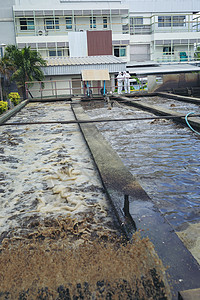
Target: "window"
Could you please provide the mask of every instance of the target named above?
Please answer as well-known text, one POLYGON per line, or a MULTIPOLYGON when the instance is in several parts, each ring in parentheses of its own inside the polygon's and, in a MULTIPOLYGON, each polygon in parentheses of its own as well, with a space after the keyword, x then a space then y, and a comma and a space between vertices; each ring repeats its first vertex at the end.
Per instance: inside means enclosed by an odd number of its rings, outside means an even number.
POLYGON ((185 26, 186 23, 185 22, 186 17, 184 16, 180 16, 180 15, 178 16, 158 16, 158 27, 170 27, 172 26, 177 27, 181 27, 185 26))
POLYGON ((174 53, 174 48, 170 46, 164 46, 163 49, 163 54, 166 55, 173 55, 174 53))
POLYGON ((53 50, 49 50, 49 57, 58 57, 63 56, 63 51, 61 50, 51 49, 53 50))
POLYGON ((171 16, 158 16, 158 27, 171 27, 171 16))
POLYGON ((35 30, 34 19, 35 18, 20 18, 20 30, 35 30))
POLYGON ((96 17, 90 17, 90 28, 96 28, 96 17))
POLYGON ((114 56, 119 57, 125 57, 126 55, 126 46, 114 46, 114 56))
POLYGON ((57 18, 53 19, 55 18, 48 18, 50 19, 45 19, 45 29, 48 30, 56 29, 57 31, 59 28, 59 19, 57 18))
POLYGON ((103 17, 103 28, 107 28, 108 26, 108 24, 107 17, 103 17))
POLYGON ((67 30, 71 30, 72 28, 72 17, 66 17, 66 28, 67 30))
POLYGON ((128 17, 123 17, 121 18, 122 26, 122 34, 129 34, 129 21, 128 17))
POLYGON ((143 17, 130 17, 130 33, 131 35, 136 34, 150 34, 151 32, 151 27, 150 25, 146 25, 146 23, 144 26, 144 21, 143 17))
POLYGON ((186 25, 185 20, 186 19, 185 16, 173 16, 173 26, 176 27, 182 27, 186 25))
POLYGON ((132 18, 133 20, 132 21, 134 25, 143 25, 143 17, 136 17, 132 18))

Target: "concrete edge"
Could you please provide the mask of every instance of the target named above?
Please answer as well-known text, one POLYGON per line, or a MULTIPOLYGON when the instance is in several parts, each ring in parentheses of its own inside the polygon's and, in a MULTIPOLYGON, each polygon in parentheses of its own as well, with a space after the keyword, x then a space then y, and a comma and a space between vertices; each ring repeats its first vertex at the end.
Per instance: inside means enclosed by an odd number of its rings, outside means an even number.
MULTIPOLYGON (((107 168, 107 164, 104 165, 102 156, 99 161, 97 151, 101 149, 95 149, 95 146, 92 140, 94 137, 101 140, 101 146, 106 144, 106 151, 112 155, 109 158, 110 161, 114 159, 118 162, 118 166, 115 165, 116 169, 112 169, 113 173, 118 173, 120 168, 122 167, 122 163, 119 157, 107 142, 98 130, 95 125, 91 124, 79 124, 79 128, 87 145, 94 162, 96 168, 101 179, 102 183, 111 205, 113 208, 118 221, 121 227, 122 232, 125 234, 126 238, 131 239, 133 234, 136 230, 135 223, 131 216, 125 217, 120 201, 113 201, 113 193, 117 186, 116 182, 111 182, 113 183, 108 182, 110 177, 106 170, 107 168)), ((76 103, 76 106, 72 106, 72 110, 74 114, 76 121, 79 117, 79 119, 84 120, 84 119, 88 120, 88 118, 78 103, 76 103)), ((129 172, 124 165, 123 166, 125 172, 129 172)), ((144 191, 144 195, 145 195, 149 201, 149 198, 148 196, 144 191)), ((135 183, 135 180, 131 173, 130 175, 135 183)), ((138 183, 139 190, 141 188, 138 183)), ((122 196, 122 202, 123 200, 123 194, 122 196)))
POLYGON ((178 300, 199 300, 200 298, 200 289, 192 289, 190 290, 180 291, 178 295, 178 300))
POLYGON ((36 103, 34 102, 41 103, 50 102, 65 101, 71 101, 72 96, 66 97, 68 96, 63 96, 65 97, 56 97, 58 98, 54 97, 50 98, 51 97, 41 98, 30 98, 29 101, 30 102, 36 103))
MULTIPOLYGON (((178 117, 184 115, 170 110, 164 108, 160 108, 159 106, 154 105, 150 105, 143 102, 142 101, 132 100, 126 97, 117 97, 118 100, 121 100, 120 99, 127 102, 136 107, 153 113, 158 115, 167 116, 176 116, 178 117)), ((192 118, 188 117, 190 125, 196 129, 200 129, 200 119, 194 117, 192 118)), ((183 124, 184 126, 188 127, 188 126, 185 120, 185 117, 182 117, 174 119, 174 122, 183 124)), ((180 98, 179 101, 181 101, 180 98)), ((116 98, 115 96, 114 98, 116 98)))
POLYGON ((180 101, 193 103, 198 104, 200 104, 200 98, 193 97, 187 96, 178 95, 170 93, 162 92, 157 92, 157 96, 162 96, 162 97, 174 99, 180 101))
POLYGON ((16 106, 10 110, 9 110, 6 112, 1 116, 0 117, 0 125, 7 121, 9 119, 13 116, 29 103, 29 102, 28 98, 27 100, 25 100, 21 102, 16 106))

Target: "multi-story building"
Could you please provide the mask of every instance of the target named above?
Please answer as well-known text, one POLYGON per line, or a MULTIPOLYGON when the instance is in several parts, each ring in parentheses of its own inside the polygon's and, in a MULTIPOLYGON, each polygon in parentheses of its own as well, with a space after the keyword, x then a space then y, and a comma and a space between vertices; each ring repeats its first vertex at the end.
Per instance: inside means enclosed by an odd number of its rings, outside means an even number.
POLYGON ((4 47, 9 44, 15 44, 16 39, 15 36, 14 26, 13 11, 13 5, 15 4, 15 0, 8 0, 6 1, 1 1, 0 10, 0 57, 3 55, 4 47))
POLYGON ((69 33, 72 32, 103 30, 112 30, 112 36, 113 54, 127 61, 142 61, 151 60, 159 62, 190 61, 195 59, 194 53, 200 41, 200 5, 199 0, 188 1, 186 0, 169 1, 143 0, 126 0, 122 1, 112 0, 108 1, 56 0, 47 1, 45 0, 9 0, 1 4, 0 13, 0 44, 5 44, 16 43, 20 48, 29 45, 34 49, 38 49, 44 57, 58 57, 70 55, 69 42, 69 33))
MULTIPOLYGON (((71 32, 110 30, 112 31, 112 49, 113 55, 120 57, 126 61, 144 61, 151 60, 159 62, 169 62, 190 61, 195 59, 194 53, 200 41, 200 4, 199 0, 188 1, 186 0, 167 1, 147 0, 111 0, 107 1, 101 0, 96 1, 70 0, 14 0, 9 2, 13 10, 14 34, 11 34, 12 28, 8 29, 10 37, 14 35, 16 44, 20 47, 30 45, 32 49, 37 49, 45 57, 65 57, 70 55, 69 38, 71 32)), ((4 32, 0 42, 7 44, 7 32, 4 27, 4 32)), ((1 14, 1 24, 3 24, 3 19, 1 14)))
MULTIPOLYGON (((189 63, 197 59, 200 42, 200 0, 194 0, 190 1, 186 0, 113 0, 47 0, 8 0, 1 4, 0 11, 0 50, 1 55, 6 44, 16 44, 20 49, 27 45, 40 52, 44 58, 54 58, 54 62, 51 61, 49 65, 57 64, 55 58, 67 58, 106 55, 113 55, 120 58, 125 62, 129 62, 129 66, 133 65, 133 62, 139 62, 144 65, 148 61, 156 62, 160 64, 165 63, 184 62, 189 63)), ((63 71, 58 67, 54 70, 57 77, 67 75, 67 68, 63 71)), ((117 70, 112 69, 113 77, 117 70)), ((80 62, 75 60, 75 64, 80 62)), ((47 72, 48 76, 53 76, 47 72)), ((68 60, 67 65, 71 62, 68 60)), ((64 60, 61 61, 65 64, 64 60)))

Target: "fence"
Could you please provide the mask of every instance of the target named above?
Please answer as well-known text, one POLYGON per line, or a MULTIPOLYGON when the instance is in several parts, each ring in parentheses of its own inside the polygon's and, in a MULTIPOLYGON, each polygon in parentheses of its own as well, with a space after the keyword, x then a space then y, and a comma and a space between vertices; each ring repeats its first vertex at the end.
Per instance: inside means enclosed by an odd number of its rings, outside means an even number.
MULTIPOLYGON (((69 80, 52 80, 40 82, 41 81, 27 82, 25 83, 26 93, 26 99, 35 98, 39 98, 43 99, 48 98, 62 98, 75 96, 100 95, 104 92, 104 85, 103 81, 89 81, 87 82, 80 79, 73 79, 69 80)), ((140 77, 138 82, 134 79, 130 80, 131 91, 146 90, 147 86, 147 78, 140 77)), ((117 81, 115 78, 115 82, 112 86, 111 81, 106 81, 105 89, 107 93, 114 93, 118 91, 117 81)))
MULTIPOLYGON (((97 95, 101 94, 101 90, 103 87, 103 83, 100 81, 92 81, 87 82, 83 81, 80 79, 72 79, 70 80, 52 80, 40 82, 38 81, 31 82, 27 82, 25 83, 26 93, 26 97, 29 98, 38 98, 53 97, 58 98, 66 96, 85 95, 87 95, 88 91, 93 94, 97 94, 97 95)), ((111 88, 110 82, 106 82, 106 90, 109 92, 113 91, 112 90, 112 86, 111 88)))

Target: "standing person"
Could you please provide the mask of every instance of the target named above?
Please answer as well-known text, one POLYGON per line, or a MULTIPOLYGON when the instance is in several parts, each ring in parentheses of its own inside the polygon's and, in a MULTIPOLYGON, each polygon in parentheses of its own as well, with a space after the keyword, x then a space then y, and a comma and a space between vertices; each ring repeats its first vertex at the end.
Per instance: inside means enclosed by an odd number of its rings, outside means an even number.
POLYGON ((130 77, 131 77, 129 73, 130 72, 124 72, 124 83, 125 93, 130 93, 130 77))
POLYGON ((120 71, 117 77, 118 87, 118 94, 121 94, 122 92, 123 77, 122 73, 120 71))
POLYGON ((125 93, 127 93, 127 89, 126 80, 126 71, 124 71, 123 74, 123 81, 125 93))

